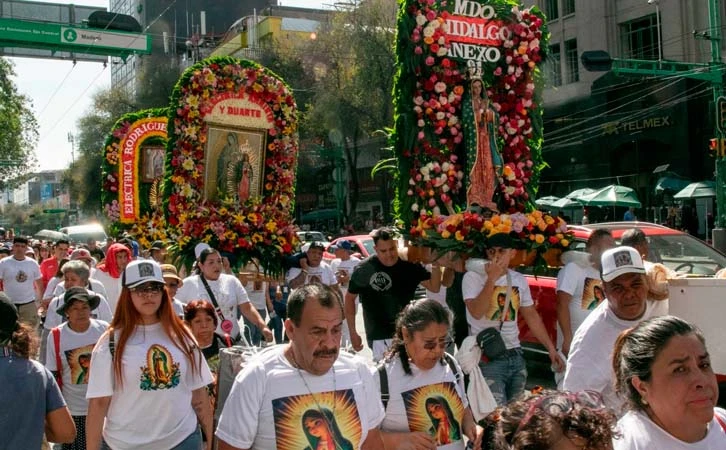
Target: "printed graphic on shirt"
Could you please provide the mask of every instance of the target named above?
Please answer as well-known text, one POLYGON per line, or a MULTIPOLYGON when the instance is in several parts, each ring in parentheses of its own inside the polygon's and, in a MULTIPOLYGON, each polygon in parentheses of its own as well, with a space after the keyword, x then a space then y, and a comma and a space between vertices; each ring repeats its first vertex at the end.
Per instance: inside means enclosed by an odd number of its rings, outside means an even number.
POLYGON ((19 270, 15 278, 16 282, 20 283, 24 283, 28 278, 27 274, 22 270, 19 270))
POLYGON ((462 431, 461 426, 464 414, 464 408, 460 398, 457 393, 453 382, 446 382, 419 387, 402 393, 403 400, 410 431, 427 433, 435 439, 437 446, 450 444, 462 440, 462 431))
POLYGON ((383 272, 376 272, 371 276, 369 283, 371 287, 376 291, 381 292, 388 290, 392 284, 392 279, 387 273, 383 272))
POLYGON ((88 384, 90 369, 91 356, 94 346, 92 343, 89 345, 70 350, 64 352, 68 366, 70 369, 70 375, 72 384, 88 384))
POLYGON ((306 394, 280 398, 272 401, 277 450, 353 450, 359 448, 362 435, 362 429, 353 391, 349 389, 311 394, 306 394))
MULTIPOLYGON (((506 286, 495 286, 490 303, 490 306, 486 316, 490 320, 501 320, 505 304, 506 304, 507 288, 506 286)), ((511 298, 507 313, 504 317, 504 321, 512 321, 516 320, 517 311, 520 304, 519 290, 517 286, 511 286, 511 298)))
POLYGON ((584 281, 581 308, 584 310, 594 310, 605 297, 601 280, 587 277, 584 281))
POLYGON ((171 354, 163 345, 154 344, 147 350, 147 366, 142 368, 140 388, 143 390, 153 390, 170 389, 176 387, 180 381, 180 367, 178 362, 175 363, 171 354))

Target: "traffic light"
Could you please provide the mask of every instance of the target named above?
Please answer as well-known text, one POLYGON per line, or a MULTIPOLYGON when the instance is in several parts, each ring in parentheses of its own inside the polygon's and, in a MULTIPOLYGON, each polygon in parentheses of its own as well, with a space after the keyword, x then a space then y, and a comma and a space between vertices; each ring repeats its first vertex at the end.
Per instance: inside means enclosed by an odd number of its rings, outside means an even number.
POLYGON ((726 134, 726 97, 721 96, 717 100, 716 104, 717 112, 717 122, 716 127, 722 134, 726 134))
POLYGON ((720 139, 714 138, 709 140, 709 151, 712 152, 712 156, 716 157, 720 157, 722 158, 726 156, 726 139, 720 139))

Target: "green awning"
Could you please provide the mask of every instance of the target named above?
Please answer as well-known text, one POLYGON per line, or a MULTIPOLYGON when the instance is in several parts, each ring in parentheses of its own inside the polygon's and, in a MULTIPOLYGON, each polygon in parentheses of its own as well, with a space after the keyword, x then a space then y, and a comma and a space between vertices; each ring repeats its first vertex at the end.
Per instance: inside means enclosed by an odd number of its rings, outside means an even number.
POLYGON ((302 216, 302 222, 313 222, 330 220, 337 219, 340 213, 337 209, 322 209, 313 211, 307 213, 302 216))

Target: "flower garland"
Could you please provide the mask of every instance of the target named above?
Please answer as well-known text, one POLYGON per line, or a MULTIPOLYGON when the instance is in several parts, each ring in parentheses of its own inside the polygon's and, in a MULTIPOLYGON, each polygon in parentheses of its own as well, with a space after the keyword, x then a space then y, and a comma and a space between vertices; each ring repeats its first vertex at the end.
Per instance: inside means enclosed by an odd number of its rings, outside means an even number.
POLYGON ((172 93, 169 138, 170 162, 169 176, 165 187, 168 224, 176 229, 177 242, 172 250, 186 262, 193 260, 193 248, 199 242, 204 242, 221 251, 234 255, 239 266, 257 259, 268 273, 281 274, 283 257, 292 253, 297 241, 291 214, 293 207, 295 174, 297 162, 297 116, 295 102, 290 88, 271 72, 252 62, 226 57, 217 57, 205 60, 187 69, 172 93), (204 200, 205 147, 207 140, 208 125, 204 116, 210 111, 214 97, 230 92, 239 93, 266 103, 272 111, 274 125, 267 130, 267 144, 264 161, 262 197, 237 204, 229 200, 214 202, 204 200))
MULTIPOLYGON (((165 239, 167 234, 164 227, 152 229, 150 233, 142 226, 152 217, 156 217, 155 221, 163 218, 163 214, 154 211, 149 198, 152 185, 148 183, 138 183, 133 201, 139 217, 132 221, 121 221, 121 206, 119 202, 121 146, 123 141, 128 135, 132 125, 147 121, 165 120, 168 113, 167 108, 154 108, 122 115, 115 123, 105 141, 103 152, 101 201, 103 205, 103 209, 110 223, 109 230, 113 236, 127 231, 136 239, 149 239, 153 240, 165 239)), ((165 147, 167 138, 156 135, 146 138, 136 144, 135 152, 139 150, 143 145, 156 145, 165 147)), ((138 177, 138 155, 134 155, 134 168, 137 172, 134 177, 138 177)))
MULTIPOLYGON (((467 136, 463 124, 465 102, 471 99, 465 88, 469 82, 464 63, 452 57, 449 24, 455 2, 448 0, 404 0, 399 16, 397 48, 398 66, 394 88, 396 116, 392 141, 399 163, 398 195, 395 204, 398 217, 412 237, 425 240, 422 226, 436 220, 439 215, 462 210, 466 202, 467 171, 474 161, 467 161, 467 149, 476 148, 476 136, 467 136)), ((535 8, 521 8, 515 0, 491 0, 485 4, 492 7, 503 31, 499 62, 483 64, 481 77, 492 105, 498 114, 498 143, 504 161, 494 200, 506 214, 523 213, 533 208, 531 203, 543 164, 541 157, 542 131, 542 111, 540 97, 543 81, 538 65, 543 59, 548 37, 542 13, 535 8)), ((511 218, 505 214, 497 220, 503 223, 511 218)))

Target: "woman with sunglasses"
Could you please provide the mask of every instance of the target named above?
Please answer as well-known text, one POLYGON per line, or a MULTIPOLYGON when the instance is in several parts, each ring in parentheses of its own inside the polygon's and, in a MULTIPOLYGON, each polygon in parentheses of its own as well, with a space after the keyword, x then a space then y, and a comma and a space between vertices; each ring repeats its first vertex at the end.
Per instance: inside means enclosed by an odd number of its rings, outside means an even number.
MULTIPOLYGON (((87 396, 89 404, 86 428, 88 449, 139 450, 149 449, 198 450, 202 447, 202 439, 197 423, 201 424, 207 436, 212 436, 212 413, 206 385, 212 382, 212 376, 193 335, 173 310, 171 300, 165 288, 161 268, 155 261, 139 260, 129 263, 122 275, 122 288, 115 315, 109 329, 99 341, 93 352, 87 396)), ((210 440, 205 447, 211 449, 210 440)))
POLYGON ((726 449, 726 410, 715 407, 719 394, 717 380, 711 365, 703 334, 693 325, 673 316, 660 316, 643 322, 633 328, 622 333, 616 342, 613 358, 613 366, 616 377, 616 390, 627 402, 628 412, 620 419, 618 426, 621 437, 613 442, 616 450, 679 449, 700 450, 726 449))
POLYGON ((548 391, 537 388, 523 399, 512 402, 496 410, 485 419, 484 450, 608 450, 612 450, 612 440, 616 417, 604 404, 599 393, 592 391, 573 393, 566 391, 548 391))
POLYGON ((381 426, 385 448, 420 450, 436 449, 461 450, 465 448, 464 436, 474 443, 474 448, 479 448, 480 428, 476 425, 466 397, 462 371, 452 356, 444 352, 450 341, 451 313, 435 300, 426 299, 412 302, 399 314, 396 324, 396 329, 391 349, 373 375, 379 386, 385 410, 385 417, 381 426))

